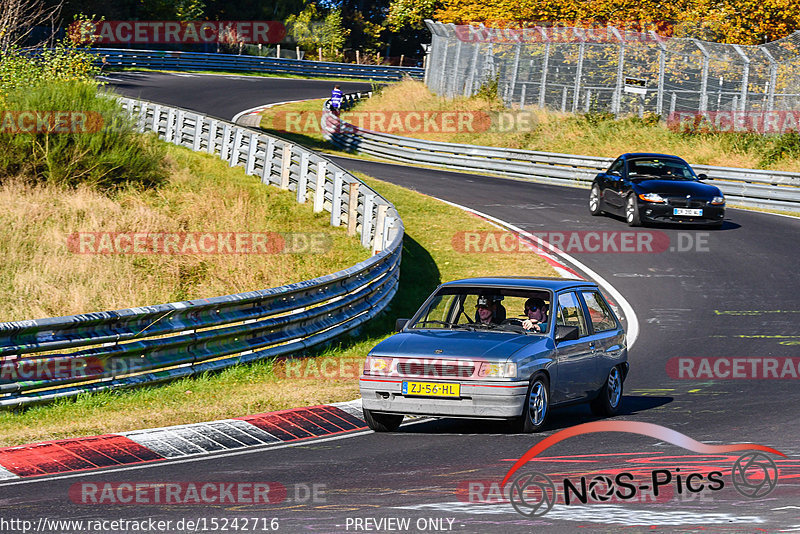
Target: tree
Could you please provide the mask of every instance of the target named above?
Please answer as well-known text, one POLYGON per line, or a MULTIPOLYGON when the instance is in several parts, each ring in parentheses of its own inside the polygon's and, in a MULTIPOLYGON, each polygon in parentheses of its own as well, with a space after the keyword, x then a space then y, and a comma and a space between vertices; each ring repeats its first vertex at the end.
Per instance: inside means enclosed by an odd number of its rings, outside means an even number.
POLYGON ((433 18, 436 11, 442 7, 442 3, 438 0, 392 0, 389 7, 389 13, 386 20, 386 25, 392 32, 399 32, 405 29, 420 29, 424 28, 424 20, 433 18))
POLYGON ((315 3, 310 3, 298 14, 289 16, 286 21, 287 35, 291 36, 305 52, 312 52, 319 48, 332 51, 341 49, 344 44, 349 32, 343 27, 341 10, 335 9, 330 10, 326 13, 321 12, 315 3))
POLYGON ((0 53, 5 54, 12 48, 21 44, 29 37, 35 26, 55 26, 61 10, 61 3, 54 5, 46 5, 44 0, 0 0, 0 53))

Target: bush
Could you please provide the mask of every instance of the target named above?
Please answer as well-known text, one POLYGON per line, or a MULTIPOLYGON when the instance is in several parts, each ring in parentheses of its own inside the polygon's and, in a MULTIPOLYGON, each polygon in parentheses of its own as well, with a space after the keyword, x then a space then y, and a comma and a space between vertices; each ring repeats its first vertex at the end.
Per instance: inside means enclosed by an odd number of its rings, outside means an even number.
POLYGON ((7 128, 0 129, 0 180, 12 176, 20 176, 35 182, 49 182, 73 187, 79 184, 87 184, 103 191, 109 191, 129 186, 148 188, 156 186, 166 178, 166 171, 163 164, 164 148, 158 145, 152 137, 139 134, 134 129, 131 120, 115 99, 108 93, 99 90, 95 84, 81 81, 57 81, 12 90, 4 95, 4 101, 0 103, 0 113, 7 126, 18 111, 35 111, 41 116, 46 112, 84 112, 88 118, 86 132, 59 133, 47 128, 32 133, 14 132, 7 128))

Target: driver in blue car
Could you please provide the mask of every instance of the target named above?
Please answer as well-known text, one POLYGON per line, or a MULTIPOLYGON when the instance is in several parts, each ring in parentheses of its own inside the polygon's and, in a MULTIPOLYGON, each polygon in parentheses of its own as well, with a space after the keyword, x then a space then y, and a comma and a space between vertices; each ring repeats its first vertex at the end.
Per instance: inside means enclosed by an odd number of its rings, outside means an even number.
POLYGON ((547 332, 547 319, 548 305, 540 298, 533 297, 528 299, 527 299, 524 305, 524 311, 526 318, 522 323, 523 328, 527 330, 532 330, 535 332, 547 332))
POLYGON ((506 311, 500 302, 503 297, 499 296, 480 295, 477 300, 475 322, 483 324, 493 324, 497 325, 502 323, 506 317, 506 311))

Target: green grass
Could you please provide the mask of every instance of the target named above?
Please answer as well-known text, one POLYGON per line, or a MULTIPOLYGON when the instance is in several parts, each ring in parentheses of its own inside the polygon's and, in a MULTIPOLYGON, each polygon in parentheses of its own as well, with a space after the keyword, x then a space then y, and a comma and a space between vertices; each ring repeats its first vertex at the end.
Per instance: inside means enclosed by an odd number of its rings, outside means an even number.
POLYGON ((270 361, 236 367, 218 373, 135 390, 94 394, 14 411, 0 411, 0 445, 7 446, 38 441, 195 422, 257 413, 292 407, 348 400, 358 397, 357 375, 364 356, 378 342, 392 333, 396 317, 409 317, 440 282, 476 275, 502 275, 551 276, 555 273, 540 257, 529 254, 466 254, 455 251, 451 243, 455 233, 463 231, 496 231, 496 227, 472 215, 416 192, 362 175, 358 175, 371 187, 395 204, 406 227, 399 289, 387 312, 372 320, 353 335, 343 337, 327 347, 307 351, 300 356, 314 359, 305 362, 333 361, 335 369, 343 362, 349 373, 337 379, 303 378, 281 378, 282 363, 276 369, 270 361))

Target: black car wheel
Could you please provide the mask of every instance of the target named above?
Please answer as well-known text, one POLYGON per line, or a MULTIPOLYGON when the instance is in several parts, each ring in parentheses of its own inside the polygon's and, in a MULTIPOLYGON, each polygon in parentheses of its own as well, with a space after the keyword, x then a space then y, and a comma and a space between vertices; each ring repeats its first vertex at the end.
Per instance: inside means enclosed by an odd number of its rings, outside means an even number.
POLYGON ((404 416, 395 414, 388 414, 376 412, 363 408, 363 412, 365 420, 369 428, 376 432, 391 432, 397 430, 403 420, 404 416))
POLYGON ((597 398, 590 402, 591 411, 596 415, 605 416, 615 416, 619 411, 622 403, 623 381, 623 377, 619 367, 614 367, 610 370, 606 381, 597 398))
POLYGON ((595 216, 599 215, 603 212, 602 205, 602 200, 599 186, 596 184, 594 184, 591 190, 589 200, 589 210, 591 215, 595 216))
POLYGON ((626 214, 626 220, 629 226, 634 227, 641 225, 640 215, 635 195, 631 194, 627 197, 625 216, 626 214))
POLYGON ((517 432, 526 433, 532 433, 541 431, 545 426, 549 412, 549 383, 546 377, 542 375, 537 375, 532 381, 529 387, 525 405, 522 416, 512 421, 512 429, 517 432))

